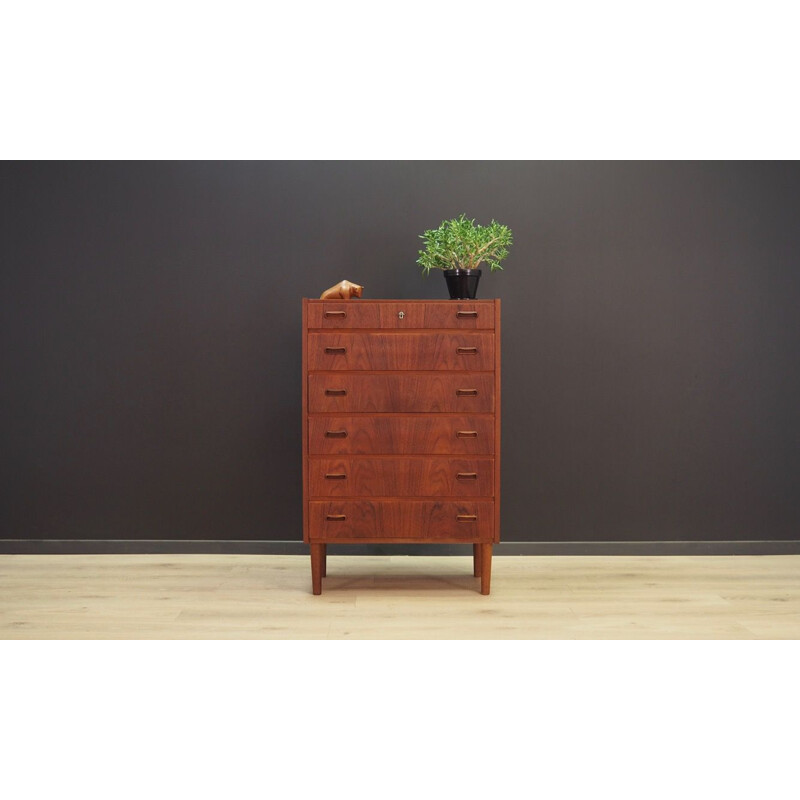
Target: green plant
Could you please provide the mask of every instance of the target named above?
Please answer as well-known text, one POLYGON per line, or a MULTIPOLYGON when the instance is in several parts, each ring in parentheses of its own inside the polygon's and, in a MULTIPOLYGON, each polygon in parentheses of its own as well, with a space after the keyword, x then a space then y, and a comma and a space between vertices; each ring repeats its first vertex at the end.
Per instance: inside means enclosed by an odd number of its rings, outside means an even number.
POLYGON ((420 250, 418 262, 422 267, 423 273, 427 276, 432 269, 475 269, 484 261, 488 263, 491 271, 502 270, 500 263, 508 254, 508 249, 512 243, 512 233, 509 228, 493 220, 488 226, 475 225, 474 220, 469 220, 463 212, 458 218, 442 222, 437 229, 426 231, 419 237, 425 241, 425 250, 420 250))

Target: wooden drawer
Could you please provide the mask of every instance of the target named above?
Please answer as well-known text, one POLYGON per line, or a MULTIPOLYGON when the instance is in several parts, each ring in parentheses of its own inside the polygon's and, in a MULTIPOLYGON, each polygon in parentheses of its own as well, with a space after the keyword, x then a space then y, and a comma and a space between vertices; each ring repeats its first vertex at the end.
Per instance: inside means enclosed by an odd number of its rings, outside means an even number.
POLYGON ((380 328, 380 309, 377 303, 354 300, 348 301, 309 301, 307 326, 313 328, 380 328))
POLYGON ((494 301, 375 301, 351 300, 347 301, 308 301, 308 328, 374 328, 397 329, 428 328, 494 329, 494 301))
POLYGON ((492 501, 465 500, 461 501, 386 500, 380 501, 357 500, 309 501, 309 540, 338 541, 342 542, 363 540, 382 541, 478 541, 491 542, 493 537, 494 506, 492 501))
POLYGON ((315 454, 344 455, 349 454, 391 454, 406 455, 419 454, 490 455, 494 453, 494 419, 490 416, 437 416, 409 415, 405 416, 313 416, 308 419, 308 453, 315 454))
POLYGON ((362 457, 349 458, 345 457, 335 458, 325 457, 309 459, 309 491, 311 496, 320 497, 487 497, 492 498, 494 463, 492 459, 411 458, 391 457, 376 458, 362 457))
POLYGON ((414 333, 368 333, 347 332, 343 333, 310 333, 308 337, 308 370, 465 370, 488 371, 494 369, 494 336, 493 332, 441 333, 418 332, 414 333))
POLYGON ((469 413, 494 411, 494 373, 457 374, 439 373, 367 373, 363 374, 343 373, 339 375, 328 373, 314 373, 308 375, 308 409, 310 413, 329 412, 454 412, 469 413))

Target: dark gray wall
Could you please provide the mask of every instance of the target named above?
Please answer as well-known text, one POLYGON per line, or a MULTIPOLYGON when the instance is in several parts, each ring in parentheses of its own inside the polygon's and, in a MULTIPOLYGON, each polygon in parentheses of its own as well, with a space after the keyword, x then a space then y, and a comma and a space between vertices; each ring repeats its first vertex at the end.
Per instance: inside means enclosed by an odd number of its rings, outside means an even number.
POLYGON ((7 538, 190 539, 300 539, 300 301, 345 277, 365 284, 367 298, 446 298, 442 276, 422 280, 416 265, 419 232, 463 211, 484 223, 493 217, 513 228, 516 240, 505 272, 483 277, 479 296, 503 299, 503 539, 540 541, 800 539, 800 165, 793 163, 238 162, 234 163, 6 163, 0 166, 0 536, 7 538))

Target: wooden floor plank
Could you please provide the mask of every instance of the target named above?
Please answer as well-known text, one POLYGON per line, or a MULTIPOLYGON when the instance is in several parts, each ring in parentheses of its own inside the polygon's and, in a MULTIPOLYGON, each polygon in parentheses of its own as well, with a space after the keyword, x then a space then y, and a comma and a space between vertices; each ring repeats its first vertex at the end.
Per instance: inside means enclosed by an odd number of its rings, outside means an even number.
POLYGON ((330 556, 322 596, 311 595, 309 557, 271 555, 0 555, 0 638, 7 639, 775 639, 800 639, 800 556, 497 556, 494 560, 491 596, 481 596, 470 557, 330 556))

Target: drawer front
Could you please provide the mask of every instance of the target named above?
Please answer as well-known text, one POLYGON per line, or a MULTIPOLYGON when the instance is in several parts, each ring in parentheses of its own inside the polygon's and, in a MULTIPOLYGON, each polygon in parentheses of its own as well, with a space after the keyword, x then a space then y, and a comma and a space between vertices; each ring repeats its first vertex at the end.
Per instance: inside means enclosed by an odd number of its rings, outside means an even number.
POLYGON ((317 373, 308 375, 308 411, 313 412, 363 412, 370 413, 393 412, 446 412, 477 413, 494 411, 494 373, 452 374, 423 374, 417 373, 395 374, 367 373, 362 375, 349 373, 338 375, 327 373, 317 373))
POLYGON ((307 324, 309 328, 380 328, 380 306, 376 303, 362 302, 358 300, 349 301, 340 301, 310 302, 308 306, 308 313, 307 324))
POLYGON ((377 417, 359 416, 340 416, 310 417, 308 421, 308 452, 313 455, 380 454, 412 455, 417 454, 492 455, 494 451, 494 418, 489 416, 432 416, 414 415, 377 417))
POLYGON ((374 328, 397 329, 428 328, 478 329, 494 329, 494 301, 481 301, 401 302, 373 302, 361 300, 329 301, 310 302, 308 309, 308 328, 374 328))
POLYGON ((309 536, 311 540, 344 541, 372 540, 401 541, 491 541, 493 537, 494 504, 490 501, 463 500, 458 501, 389 500, 381 501, 358 500, 309 501, 309 536))
POLYGON ((388 458, 330 458, 326 457, 309 459, 309 492, 314 497, 493 497, 493 459, 407 458, 396 457, 388 458))
POLYGON ((483 303, 451 301, 406 304, 398 302, 380 304, 381 320, 381 327, 401 329, 409 328, 494 329, 494 304, 491 300, 483 303))
POLYGON ((469 370, 488 371, 494 369, 494 336, 493 332, 439 333, 418 332, 414 333, 367 333, 348 332, 344 333, 310 333, 308 337, 308 370, 469 370))

